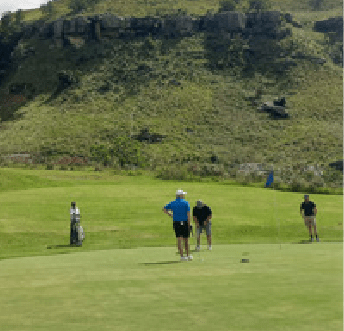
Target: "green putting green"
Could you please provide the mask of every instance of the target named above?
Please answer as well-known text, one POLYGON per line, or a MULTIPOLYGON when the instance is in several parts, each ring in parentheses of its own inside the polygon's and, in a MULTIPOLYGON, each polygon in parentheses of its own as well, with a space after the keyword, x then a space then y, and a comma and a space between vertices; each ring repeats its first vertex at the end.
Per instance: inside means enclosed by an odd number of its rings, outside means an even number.
POLYGON ((213 251, 203 251, 194 254, 194 261, 180 263, 173 247, 148 247, 126 250, 119 249, 50 256, 10 259, 1 261, 0 276, 1 283, 0 314, 1 331, 34 330, 50 330, 54 331, 74 329, 91 330, 190 330, 263 331, 296 330, 300 331, 317 330, 341 330, 343 321, 342 298, 343 293, 342 272, 343 262, 342 243, 314 243, 310 244, 258 244, 214 245, 213 251), (250 263, 240 263, 243 256, 250 259, 250 263))

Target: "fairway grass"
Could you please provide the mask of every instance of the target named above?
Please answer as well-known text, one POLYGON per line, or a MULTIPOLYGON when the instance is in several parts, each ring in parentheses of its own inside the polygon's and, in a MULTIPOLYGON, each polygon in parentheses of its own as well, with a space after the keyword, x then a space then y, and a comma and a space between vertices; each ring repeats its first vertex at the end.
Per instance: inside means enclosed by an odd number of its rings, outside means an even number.
POLYGON ((342 243, 314 243, 310 244, 259 244, 213 245, 213 251, 194 252, 194 260, 189 262, 179 262, 175 247, 147 247, 136 249, 119 249, 77 253, 62 255, 18 258, 0 261, 0 331, 67 330, 147 330, 249 331, 270 331, 288 330, 307 331, 340 331, 343 325, 343 286, 342 282, 343 252, 342 243), (249 259, 250 263, 239 263, 243 257, 249 259))
MULTIPOLYGON (((175 241, 171 219, 162 212, 162 207, 175 198, 175 191, 180 188, 189 193, 185 196, 193 208, 197 199, 201 199, 211 207, 213 212, 212 227, 214 244, 265 243, 292 243, 301 242, 308 239, 308 232, 299 213, 299 207, 304 194, 275 191, 269 189, 210 183, 164 181, 144 176, 120 176, 97 174, 93 172, 44 171, 2 169, 0 174, 7 179, 0 193, 1 206, 0 211, 0 259, 27 256, 52 255, 103 249, 168 246, 175 246, 175 241), (81 211, 81 222, 86 234, 86 239, 82 248, 68 248, 70 230, 69 209, 71 200, 76 202, 81 211)), ((318 211, 317 219, 318 231, 322 242, 343 242, 343 196, 317 195, 313 194, 309 197, 316 203, 318 211)))

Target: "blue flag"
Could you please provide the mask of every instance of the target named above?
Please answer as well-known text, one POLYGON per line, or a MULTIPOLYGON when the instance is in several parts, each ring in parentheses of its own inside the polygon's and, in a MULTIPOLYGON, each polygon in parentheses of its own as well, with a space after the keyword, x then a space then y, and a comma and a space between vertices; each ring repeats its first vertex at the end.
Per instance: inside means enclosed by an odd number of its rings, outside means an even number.
POLYGON ((274 180, 273 175, 273 171, 271 171, 268 176, 265 186, 266 187, 270 187, 274 180))

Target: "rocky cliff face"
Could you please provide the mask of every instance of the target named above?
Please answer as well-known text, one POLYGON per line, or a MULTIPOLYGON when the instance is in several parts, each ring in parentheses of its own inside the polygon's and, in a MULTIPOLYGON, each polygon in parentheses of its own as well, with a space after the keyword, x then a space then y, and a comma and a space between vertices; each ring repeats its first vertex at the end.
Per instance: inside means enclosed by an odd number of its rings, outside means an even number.
POLYGON ((110 14, 106 14, 84 17, 77 17, 69 20, 65 19, 60 19, 53 22, 46 22, 38 21, 32 24, 24 26, 23 31, 23 38, 35 38, 52 39, 59 45, 63 45, 68 37, 79 37, 85 40, 99 40, 105 38, 131 38, 139 36, 162 36, 171 38, 178 37, 189 36, 200 31, 206 31, 214 33, 227 32, 239 33, 246 37, 258 35, 263 35, 268 38, 278 38, 282 36, 281 31, 282 18, 281 13, 274 11, 269 12, 247 14, 236 12, 225 12, 212 15, 202 16, 197 18, 185 15, 161 18, 155 17, 145 17, 141 18, 127 17, 120 17, 110 14))

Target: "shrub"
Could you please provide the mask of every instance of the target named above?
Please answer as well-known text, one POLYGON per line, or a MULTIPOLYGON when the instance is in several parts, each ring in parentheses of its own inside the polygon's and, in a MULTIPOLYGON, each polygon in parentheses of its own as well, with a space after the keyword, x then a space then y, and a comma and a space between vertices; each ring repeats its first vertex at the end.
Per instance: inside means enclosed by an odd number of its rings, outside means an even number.
POLYGON ((325 0, 310 0, 309 3, 312 9, 313 10, 317 11, 322 9, 323 6, 325 2, 325 0))
POLYGON ((236 10, 236 7, 240 0, 223 0, 225 1, 220 1, 219 6, 219 12, 234 11, 236 10))
POLYGON ((94 9, 95 5, 101 0, 71 0, 69 6, 73 13, 78 13, 84 10, 90 9, 94 9))
POLYGON ((114 166, 118 163, 122 168, 129 164, 130 166, 134 165, 138 167, 142 167, 146 166, 145 161, 145 157, 143 156, 141 143, 135 140, 131 140, 130 138, 122 137, 116 137, 112 142, 108 141, 98 142, 93 145, 90 150, 93 160, 100 163, 105 166, 114 166))
POLYGON ((61 165, 59 170, 66 171, 68 170, 68 166, 64 165, 61 165))
POLYGON ((249 10, 251 10, 259 12, 267 10, 271 8, 271 5, 268 0, 250 0, 249 3, 249 10))
POLYGON ((177 165, 163 166, 156 170, 156 177, 160 179, 167 180, 171 180, 190 181, 199 181, 201 177, 194 175, 191 171, 190 173, 188 169, 185 165, 175 164, 177 165))
POLYGON ((56 12, 56 8, 55 8, 52 0, 50 2, 49 0, 46 4, 42 4, 40 7, 40 9, 44 15, 49 18, 53 16, 56 12))

